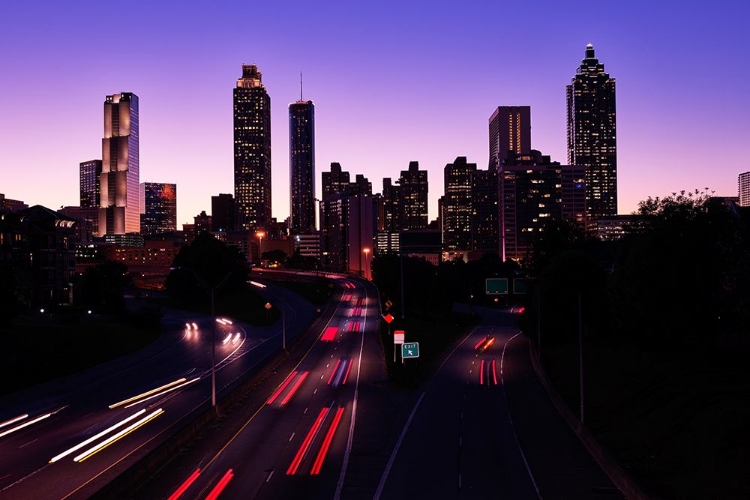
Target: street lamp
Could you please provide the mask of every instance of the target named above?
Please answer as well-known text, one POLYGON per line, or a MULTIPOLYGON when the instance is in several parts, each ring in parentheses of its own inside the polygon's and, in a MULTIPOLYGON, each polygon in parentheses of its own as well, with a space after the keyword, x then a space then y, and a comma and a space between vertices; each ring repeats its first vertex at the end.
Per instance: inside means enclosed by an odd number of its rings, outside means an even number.
POLYGON ((218 410, 216 404, 216 367, 215 354, 216 332, 215 301, 215 296, 216 294, 226 282, 232 273, 231 271, 224 276, 218 284, 211 288, 204 280, 200 278, 194 270, 187 267, 177 269, 185 269, 191 272, 199 283, 209 294, 211 298, 211 316, 213 320, 212 324, 211 347, 211 374, 212 396, 212 407, 218 416, 218 410))
MULTIPOLYGON (((281 312, 282 326, 282 348, 286 353, 286 347, 285 324, 285 316, 283 308, 279 308, 280 312, 281 312)), ((266 310, 270 310, 273 306, 269 301, 265 305, 266 310)))
POLYGON ((259 241, 258 262, 261 263, 262 261, 262 241, 263 237, 267 234, 263 231, 258 231, 255 233, 259 240, 259 241))
POLYGON ((368 257, 369 259, 370 248, 365 247, 367 248, 362 249, 365 255, 365 265, 364 276, 368 279, 369 274, 368 269, 369 271, 369 262, 368 257))

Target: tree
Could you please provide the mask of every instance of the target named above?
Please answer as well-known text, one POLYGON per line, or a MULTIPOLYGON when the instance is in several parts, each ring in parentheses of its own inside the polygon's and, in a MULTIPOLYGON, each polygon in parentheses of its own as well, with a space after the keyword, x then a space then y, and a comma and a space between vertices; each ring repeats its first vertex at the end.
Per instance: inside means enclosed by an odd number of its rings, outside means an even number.
POLYGON ((165 285, 167 292, 175 298, 185 303, 193 303, 205 301, 207 289, 216 289, 216 294, 245 289, 250 270, 244 255, 236 248, 227 245, 206 232, 202 232, 190 245, 184 245, 175 258, 173 264, 173 269, 168 276, 165 285))
POLYGON ((128 269, 125 264, 113 261, 106 261, 86 270, 82 276, 79 284, 80 302, 85 305, 106 313, 121 312, 125 309, 124 294, 125 289, 132 285, 132 280, 128 273, 128 269))

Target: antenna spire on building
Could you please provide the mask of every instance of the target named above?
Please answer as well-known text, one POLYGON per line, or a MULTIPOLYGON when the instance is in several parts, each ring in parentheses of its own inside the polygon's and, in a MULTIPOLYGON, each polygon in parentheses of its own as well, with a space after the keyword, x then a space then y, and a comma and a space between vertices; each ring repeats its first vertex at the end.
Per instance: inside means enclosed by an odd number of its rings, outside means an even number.
POLYGON ((300 101, 304 100, 303 99, 302 84, 302 72, 300 72, 300 101))

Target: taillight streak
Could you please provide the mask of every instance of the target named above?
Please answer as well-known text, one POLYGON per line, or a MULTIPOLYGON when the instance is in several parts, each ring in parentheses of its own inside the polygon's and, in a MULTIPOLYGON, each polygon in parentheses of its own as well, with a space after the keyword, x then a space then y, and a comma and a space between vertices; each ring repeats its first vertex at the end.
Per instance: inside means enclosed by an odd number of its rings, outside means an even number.
POLYGON ((271 396, 268 400, 266 404, 272 404, 283 391, 292 380, 299 372, 295 371, 290 374, 282 384, 271 396))
POLYGON ((322 336, 321 337, 321 341, 332 341, 335 337, 338 331, 338 327, 334 326, 329 326, 324 332, 322 336))
POLYGON ((335 367, 330 376, 328 381, 328 385, 331 385, 332 382, 337 373, 339 367, 341 363, 341 359, 339 359, 335 367))
POLYGON ((342 385, 345 385, 349 375, 351 368, 352 364, 353 364, 351 360, 348 361, 347 370, 343 380, 342 385))
POLYGON ((487 340, 487 337, 485 336, 476 344, 474 348, 475 350, 479 349, 482 344, 487 340))
POLYGON ((493 382, 497 387, 498 383, 496 369, 496 361, 497 360, 493 359, 491 365, 492 372, 493 378, 493 382))
POLYGON ((197 468, 182 484, 167 500, 176 500, 193 484, 200 474, 201 470, 200 468, 197 468))
POLYGON ((306 371, 301 374, 297 379, 295 383, 291 388, 288 393, 280 403, 283 407, 294 395, 298 389, 310 372, 306 371))
POLYGON ((296 474, 300 464, 306 455, 313 440, 320 428, 330 408, 325 406, 320 412, 314 423, 302 443, 289 467, 286 472, 287 475, 292 475, 296 474))
POLYGON ((480 385, 483 385, 484 381, 484 373, 485 361, 483 360, 481 360, 480 368, 479 373, 480 371, 480 382, 479 380, 480 385))
POLYGON ((229 469, 211 491, 206 498, 206 500, 216 500, 224 489, 234 476, 233 469, 229 469))
POLYGON ((311 471, 311 475, 315 475, 319 474, 331 443, 343 414, 344 408, 342 407, 337 409, 336 413, 322 444, 321 448, 315 460, 311 471))

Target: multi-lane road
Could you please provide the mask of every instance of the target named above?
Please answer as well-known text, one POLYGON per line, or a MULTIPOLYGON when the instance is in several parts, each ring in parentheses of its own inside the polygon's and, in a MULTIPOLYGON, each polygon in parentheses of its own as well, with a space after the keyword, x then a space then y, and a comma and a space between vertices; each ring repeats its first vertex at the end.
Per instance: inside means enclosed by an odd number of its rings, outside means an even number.
MULTIPOLYGON (((265 328, 256 328, 227 321, 186 315, 169 317, 173 327, 158 341, 141 352, 60 380, 0 398, 0 499, 68 499, 87 498, 119 473, 169 437, 187 421, 206 411, 211 402, 212 342, 214 346, 217 393, 228 390, 280 349, 282 333, 280 324, 265 328)), ((308 326, 313 316, 312 306, 281 287, 270 286, 263 291, 272 303, 284 309, 288 336, 293 337, 308 326)))
MULTIPOLYGON (((146 481, 118 498, 215 499, 283 498, 382 499, 444 498, 588 499, 621 497, 549 402, 530 365, 528 347, 510 312, 484 311, 482 324, 463 336, 441 357, 432 377, 418 391, 401 392, 388 389, 378 331, 380 313, 377 292, 370 282, 337 278, 332 314, 320 323, 248 397, 246 414, 225 415, 191 446, 146 481)), ((160 346, 127 367, 108 368, 98 380, 85 379, 83 387, 62 392, 67 396, 42 403, 59 410, 45 419, 0 438, 0 498, 86 498, 128 464, 134 463, 170 432, 184 414, 205 409, 209 392, 206 333, 209 325, 197 321, 198 329, 185 328, 173 343, 160 346), (90 448, 143 419, 143 423, 106 447, 77 461, 90 448), (57 460, 52 459, 78 445, 77 449, 57 460), (139 399, 108 408, 143 393, 139 399), (132 419, 108 431, 125 418, 132 419), (156 397, 145 392, 159 389, 156 397)), ((279 347, 279 331, 249 332, 229 324, 219 324, 217 351, 219 388, 239 379, 279 347)), ((291 333, 294 323, 296 305, 287 309, 287 325, 291 333)), ((9 412, 2 406, 2 422, 11 418, 6 415, 30 411, 20 406, 9 412)), ((41 407, 40 400, 27 394, 28 406, 41 407)), ((0 428, 0 432, 22 425, 23 419, 0 428)), ((298 319, 309 324, 309 315, 298 319)))

